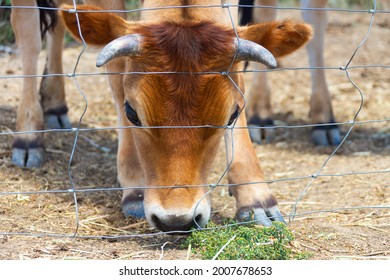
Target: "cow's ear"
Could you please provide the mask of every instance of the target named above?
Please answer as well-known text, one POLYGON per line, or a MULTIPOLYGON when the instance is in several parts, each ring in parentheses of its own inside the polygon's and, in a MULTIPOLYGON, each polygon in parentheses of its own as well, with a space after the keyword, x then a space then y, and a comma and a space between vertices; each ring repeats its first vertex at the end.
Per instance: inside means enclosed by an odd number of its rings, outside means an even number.
POLYGON ((281 57, 290 54, 305 44, 312 36, 312 29, 310 25, 303 23, 299 23, 289 20, 284 21, 278 21, 262 23, 239 28, 238 33, 239 37, 248 40, 258 43, 266 48, 276 57, 281 57))
POLYGON ((125 35, 131 33, 131 27, 137 24, 125 21, 124 19, 112 13, 103 12, 99 12, 100 8, 92 6, 82 5, 78 5, 77 8, 78 13, 70 12, 67 10, 73 10, 73 6, 67 5, 62 5, 59 14, 64 24, 73 36, 78 40, 85 40, 86 44, 97 45, 105 45, 117 38, 125 35), (91 12, 86 12, 90 10, 91 12))

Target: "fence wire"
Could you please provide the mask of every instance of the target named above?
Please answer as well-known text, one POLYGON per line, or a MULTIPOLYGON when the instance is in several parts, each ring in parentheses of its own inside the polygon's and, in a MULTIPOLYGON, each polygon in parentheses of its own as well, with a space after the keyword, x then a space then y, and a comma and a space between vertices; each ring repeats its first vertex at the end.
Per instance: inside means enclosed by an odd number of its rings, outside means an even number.
MULTIPOLYGON (((234 124, 228 127, 207 125, 201 126, 183 126, 179 127, 171 126, 146 127, 124 126, 89 128, 82 128, 83 118, 89 107, 87 98, 79 84, 78 78, 86 76, 131 75, 154 75, 159 74, 182 75, 187 73, 165 72, 108 72, 78 73, 79 62, 87 47, 86 43, 82 36, 80 24, 78 26, 80 35, 82 39, 82 48, 79 54, 72 73, 58 73, 39 75, 0 75, 0 79, 19 79, 29 77, 41 78, 53 76, 60 76, 72 79, 80 95, 85 103, 83 111, 78 120, 75 127, 68 129, 46 129, 38 131, 6 131, 0 132, 0 137, 36 133, 74 133, 74 139, 67 169, 70 188, 52 190, 32 191, 0 191, 0 197, 15 195, 72 194, 75 210, 75 225, 72 234, 21 232, 0 232, 0 235, 12 235, 44 237, 65 237, 116 239, 162 235, 167 233, 160 232, 114 235, 88 235, 78 234, 80 224, 78 198, 78 194, 84 193, 121 191, 135 188, 112 188, 76 187, 74 181, 71 167, 80 137, 80 132, 95 131, 105 131, 129 129, 146 129, 212 128, 221 129, 226 129, 230 136, 231 142, 226 144, 226 152, 228 159, 227 167, 220 175, 215 183, 200 185, 172 186, 144 186, 139 188, 143 189, 150 188, 186 188, 209 187, 209 190, 202 199, 208 196, 218 188, 233 188, 240 185, 269 184, 280 182, 303 181, 309 181, 302 190, 294 202, 291 212, 285 216, 286 220, 292 220, 320 213, 331 213, 345 211, 354 211, 370 209, 390 210, 390 205, 367 205, 356 207, 347 207, 303 212, 297 213, 298 207, 301 203, 303 198, 310 190, 314 182, 320 178, 329 177, 343 177, 355 175, 371 175, 390 174, 390 168, 383 170, 370 170, 358 172, 325 173, 324 169, 339 150, 350 137, 351 132, 355 127, 375 123, 388 123, 390 118, 362 121, 357 120, 364 103, 364 95, 362 90, 350 75, 350 70, 365 68, 390 68, 390 66, 383 64, 351 65, 356 55, 365 44, 371 33, 372 27, 376 14, 389 14, 390 10, 377 10, 377 1, 373 1, 372 8, 366 9, 315 8, 267 6, 254 6, 254 8, 261 9, 266 8, 280 10, 314 11, 356 13, 367 13, 370 17, 370 22, 364 37, 351 55, 345 66, 280 68, 268 70, 231 71, 234 57, 228 70, 221 72, 207 72, 195 73, 201 75, 213 75, 217 74, 227 76, 246 102, 245 96, 234 82, 232 75, 237 73, 252 72, 294 71, 320 69, 327 70, 341 70, 359 94, 360 103, 354 115, 353 120, 342 122, 319 124, 289 125, 277 125, 273 127, 249 126, 241 127, 234 124), (238 129, 290 129, 307 128, 332 125, 336 125, 349 127, 341 142, 327 157, 320 165, 315 173, 304 176, 288 177, 258 182, 243 182, 239 184, 226 184, 222 183, 234 159, 234 131, 238 129)), ((77 10, 77 1, 73 0, 73 9, 69 10, 54 8, 67 12, 74 13, 79 24, 78 14, 85 12, 95 12, 100 13, 104 12, 125 13, 129 14, 134 13, 177 8, 221 8, 227 10, 237 38, 238 34, 233 20, 231 8, 238 6, 227 1, 220 5, 202 5, 174 6, 150 8, 144 8, 129 10, 107 10, 91 11, 77 10)), ((0 8, 15 9, 55 9, 41 7, 19 6, 9 6, 0 8)), ((192 231, 180 232, 176 231, 173 233, 187 233, 192 231)), ((210 230, 206 228, 201 230, 210 230)))

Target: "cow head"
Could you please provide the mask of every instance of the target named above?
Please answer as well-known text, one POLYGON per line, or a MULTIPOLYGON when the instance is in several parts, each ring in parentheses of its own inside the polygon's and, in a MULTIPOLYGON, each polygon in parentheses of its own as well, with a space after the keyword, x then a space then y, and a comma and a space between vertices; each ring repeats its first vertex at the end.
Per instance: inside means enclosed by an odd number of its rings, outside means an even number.
MULTIPOLYGON (((144 186, 148 186, 143 193, 143 208, 150 224, 164 231, 177 230, 186 230, 195 225, 202 226, 206 224, 210 215, 210 205, 205 185, 220 141, 226 127, 233 125, 244 107, 243 86, 240 74, 234 73, 226 75, 226 71, 234 72, 239 69, 239 61, 251 60, 263 63, 270 67, 276 67, 275 57, 286 55, 304 44, 311 37, 311 29, 307 25, 290 22, 275 22, 237 29, 238 37, 231 26, 224 26, 215 21, 200 21, 128 22, 117 16, 106 13, 79 13, 77 20, 75 14, 62 12, 62 17, 66 25, 75 37, 80 38, 79 27, 83 38, 88 44, 104 47, 98 57, 97 66, 108 65, 109 68, 132 73, 112 79, 111 84, 119 113, 119 124, 135 126, 120 135, 118 157, 118 172, 122 187, 126 186, 125 175, 139 169, 143 174, 144 186)), ((139 192, 129 191, 123 201, 131 204, 130 214, 137 216, 144 211, 137 206, 134 194, 139 192)), ((91 10, 96 8, 78 6, 79 10, 91 10)))

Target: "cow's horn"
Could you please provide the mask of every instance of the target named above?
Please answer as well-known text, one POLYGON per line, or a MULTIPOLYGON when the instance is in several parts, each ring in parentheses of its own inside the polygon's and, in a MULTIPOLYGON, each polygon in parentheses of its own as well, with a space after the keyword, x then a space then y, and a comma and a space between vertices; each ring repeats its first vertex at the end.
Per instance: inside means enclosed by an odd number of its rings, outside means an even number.
POLYGON ((117 57, 139 54, 142 37, 138 34, 131 34, 129 35, 123 36, 116 39, 111 42, 104 47, 99 54, 97 59, 96 66, 100 67, 104 65, 111 60, 117 57))
POLYGON ((235 42, 237 48, 236 59, 241 60, 258 62, 263 64, 269 68, 276 68, 277 64, 276 60, 272 53, 262 46, 258 44, 248 40, 242 39, 237 39, 236 37, 235 42))

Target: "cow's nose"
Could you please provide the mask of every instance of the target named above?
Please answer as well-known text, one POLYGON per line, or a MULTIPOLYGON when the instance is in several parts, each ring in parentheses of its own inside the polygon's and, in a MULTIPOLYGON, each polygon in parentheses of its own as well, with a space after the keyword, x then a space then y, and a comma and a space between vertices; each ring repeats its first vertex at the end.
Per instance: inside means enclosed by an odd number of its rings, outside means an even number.
POLYGON ((161 190, 147 190, 145 193, 144 205, 145 215, 150 225, 162 231, 168 232, 173 231, 189 231, 192 227, 199 228, 205 227, 210 217, 211 211, 210 202, 208 198, 203 198, 204 192, 191 192, 186 189, 177 188, 170 190, 168 192, 161 190))
POLYGON ((187 231, 194 227, 197 228, 203 226, 205 223, 202 214, 199 214, 194 217, 193 215, 166 215, 168 216, 153 214, 151 217, 153 223, 156 228, 160 230, 165 232, 176 231, 187 231))

